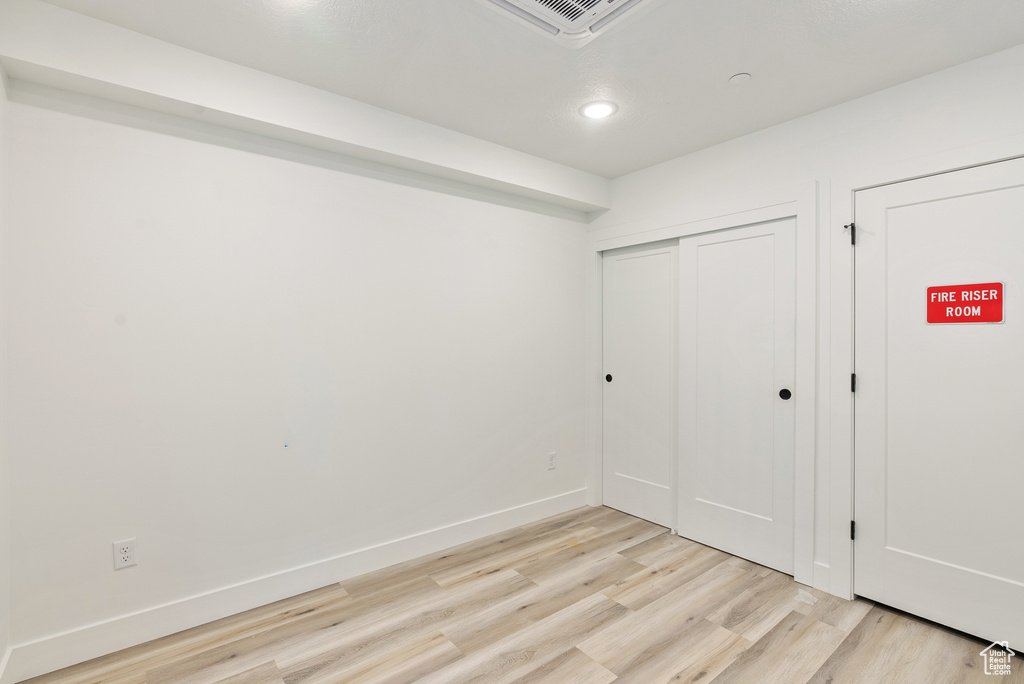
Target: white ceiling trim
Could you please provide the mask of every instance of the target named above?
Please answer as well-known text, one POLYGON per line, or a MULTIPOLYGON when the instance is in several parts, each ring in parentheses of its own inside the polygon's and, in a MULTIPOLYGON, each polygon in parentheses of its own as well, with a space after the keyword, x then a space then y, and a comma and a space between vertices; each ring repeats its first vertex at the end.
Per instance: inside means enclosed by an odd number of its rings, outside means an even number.
POLYGON ((279 139, 551 204, 581 212, 602 211, 610 206, 610 183, 608 179, 318 89, 201 54, 35 0, 7 0, 0 4, 0 62, 10 77, 279 139))

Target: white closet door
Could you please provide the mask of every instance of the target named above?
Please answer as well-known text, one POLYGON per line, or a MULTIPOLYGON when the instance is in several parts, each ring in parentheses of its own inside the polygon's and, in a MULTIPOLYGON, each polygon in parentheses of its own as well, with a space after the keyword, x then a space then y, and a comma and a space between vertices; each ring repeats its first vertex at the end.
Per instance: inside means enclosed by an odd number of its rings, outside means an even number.
POLYGON ((857 192, 855 203, 857 232, 856 269, 855 520, 856 524, 854 592, 989 640, 1009 641, 1013 649, 1024 650, 1024 544, 1019 539, 1024 517, 1024 319, 1024 160, 1014 160, 857 192), (930 323, 927 309, 931 294, 956 293, 933 313, 940 320, 963 321, 930 323), (998 316, 1002 323, 982 323, 998 316))
POLYGON ((680 269, 679 513, 677 526, 681 535, 790 574, 794 566, 794 404, 802 399, 795 385, 795 219, 786 219, 765 224, 738 228, 681 239, 679 247, 680 269))
POLYGON ((675 456, 675 404, 676 246, 628 248, 605 253, 603 261, 604 313, 604 427, 603 500, 606 505, 668 527, 674 527, 672 486, 675 456))

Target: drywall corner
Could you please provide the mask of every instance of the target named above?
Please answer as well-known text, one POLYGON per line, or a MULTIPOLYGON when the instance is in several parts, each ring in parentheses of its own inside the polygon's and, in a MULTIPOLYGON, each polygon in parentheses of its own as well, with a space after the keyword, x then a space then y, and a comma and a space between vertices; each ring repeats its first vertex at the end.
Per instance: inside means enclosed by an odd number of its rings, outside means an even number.
POLYGON ((9 460, 7 444, 7 376, 6 345, 6 250, 7 206, 6 201, 7 179, 7 117, 6 76, 0 68, 0 681, 6 681, 4 675, 10 652, 10 581, 11 559, 9 460))

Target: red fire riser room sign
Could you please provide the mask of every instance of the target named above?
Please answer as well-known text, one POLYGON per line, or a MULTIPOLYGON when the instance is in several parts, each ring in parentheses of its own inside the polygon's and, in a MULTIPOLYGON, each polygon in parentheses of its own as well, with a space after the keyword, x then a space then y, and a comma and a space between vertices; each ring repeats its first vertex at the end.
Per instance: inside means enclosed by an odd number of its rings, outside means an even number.
POLYGON ((935 286, 927 288, 927 323, 932 324, 987 323, 1003 323, 1003 282, 989 283, 935 286))

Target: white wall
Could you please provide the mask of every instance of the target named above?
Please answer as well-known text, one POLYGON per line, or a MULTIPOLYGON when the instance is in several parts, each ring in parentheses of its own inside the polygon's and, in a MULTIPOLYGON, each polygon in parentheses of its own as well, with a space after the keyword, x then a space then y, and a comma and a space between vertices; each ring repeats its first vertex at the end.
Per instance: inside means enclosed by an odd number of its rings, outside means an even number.
POLYGON ((7 651, 10 641, 10 571, 11 553, 10 520, 11 508, 10 503, 7 407, 7 374, 6 351, 7 325, 6 307, 7 263, 6 245, 7 229, 7 204, 6 199, 8 155, 7 146, 8 137, 6 77, 0 68, 0 677, 6 665, 7 651))
MULTIPOLYGON (((11 443, 13 490, 13 640, 25 656, 15 675, 26 676, 91 653, 59 633, 92 630, 110 647, 141 637, 101 623, 197 596, 483 516, 494 525, 464 528, 466 539, 506 527, 517 518, 497 514, 510 508, 538 518, 555 510, 528 505, 548 498, 563 510, 584 502, 585 231, 579 223, 259 154, 17 102, 9 103, 11 220, 9 242, 11 443), (140 564, 113 572, 111 541, 137 536, 140 564), (558 452, 558 469, 545 469, 550 450, 558 452)), ((241 600, 242 605, 337 580, 353 566, 326 563, 322 572, 241 600)), ((389 563, 459 537, 432 537, 430 542, 385 559, 389 563)), ((169 631, 211 616, 210 611, 146 629, 169 631)))
MULTIPOLYGON (((901 162, 1024 134, 1024 73, 1024 46, 1019 46, 620 178, 613 182, 612 209, 590 225, 592 239, 602 240, 634 234, 633 242, 643 242, 642 232, 683 222, 698 221, 759 206, 746 204, 751 197, 759 202, 795 200, 792 188, 814 181, 819 181, 819 241, 827 248, 829 243, 849 245, 840 238, 844 216, 837 222, 830 221, 830 186, 836 179, 901 162)), ((830 497, 829 402, 827 379, 829 374, 829 262, 827 250, 819 264, 819 379, 814 562, 827 570, 831 560, 829 518, 830 497)), ((846 532, 831 530, 833 542, 846 532)), ((1000 144, 993 145, 997 158, 1000 144)), ((915 166, 928 168, 927 162, 915 166)))
MULTIPOLYGON (((55 108, 33 106, 28 98, 8 104, 0 123, 9 145, 9 217, 0 250, 8 296, 11 514, 11 667, 3 682, 25 677, 466 538, 581 502, 584 471, 588 236, 572 221, 340 171, 342 164, 299 162, 300 153, 278 154, 239 134, 226 145, 155 116, 139 127, 79 99, 55 108), (113 573, 110 542, 138 536, 140 566, 113 573), (548 451, 559 452, 559 469, 546 471, 548 451)), ((819 180, 820 236, 839 230, 829 220, 829 182, 851 171, 1024 133, 1024 47, 1018 47, 615 180, 611 210, 593 222, 590 236, 604 238, 745 209, 742 202, 819 180)), ((828 434, 819 434, 815 560, 828 566, 828 434)), ((828 354, 828 309, 821 308, 819 342, 828 354)), ((823 305, 828 302, 828 265, 820 262, 823 305)), ((0 556, 7 553, 3 529, 7 507, 0 506, 0 556)), ((4 561, 0 557, 0 617, 4 608, 4 561)))

